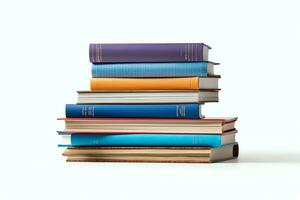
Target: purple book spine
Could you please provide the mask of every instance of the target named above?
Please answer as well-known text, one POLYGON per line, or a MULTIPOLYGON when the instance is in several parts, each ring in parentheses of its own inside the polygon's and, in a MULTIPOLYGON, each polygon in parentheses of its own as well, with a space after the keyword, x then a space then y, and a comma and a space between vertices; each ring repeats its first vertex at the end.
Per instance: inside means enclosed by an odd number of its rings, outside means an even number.
POLYGON ((133 44, 90 44, 89 51, 90 62, 95 63, 105 63, 136 62, 195 62, 208 61, 208 51, 210 48, 209 46, 202 43, 135 43, 133 44))

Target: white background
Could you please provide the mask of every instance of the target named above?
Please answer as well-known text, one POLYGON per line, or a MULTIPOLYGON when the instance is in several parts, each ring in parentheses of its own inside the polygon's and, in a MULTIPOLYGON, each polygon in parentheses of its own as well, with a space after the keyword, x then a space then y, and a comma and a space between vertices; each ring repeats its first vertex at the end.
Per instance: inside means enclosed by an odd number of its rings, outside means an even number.
POLYGON ((0 200, 21 199, 198 199, 210 198, 215 199, 300 199, 299 179, 300 175, 300 135, 299 126, 300 98, 299 87, 300 49, 299 0, 270 1, 255 0, 249 1, 182 0, 162 1, 157 0, 147 1, 136 0, 122 1, 34 1, 0 0, 0 55, 1 123, 0 200), (237 128, 239 129, 240 157, 237 161, 213 164, 142 164, 110 163, 66 163, 61 155, 62 150, 57 147, 58 137, 55 131, 62 126, 55 118, 64 116, 64 104, 69 103, 76 103, 76 90, 89 89, 90 67, 88 56, 88 46, 89 42, 204 42, 213 47, 210 60, 222 63, 217 70, 222 76, 220 99, 219 104, 207 104, 204 108, 205 116, 238 116, 237 128))

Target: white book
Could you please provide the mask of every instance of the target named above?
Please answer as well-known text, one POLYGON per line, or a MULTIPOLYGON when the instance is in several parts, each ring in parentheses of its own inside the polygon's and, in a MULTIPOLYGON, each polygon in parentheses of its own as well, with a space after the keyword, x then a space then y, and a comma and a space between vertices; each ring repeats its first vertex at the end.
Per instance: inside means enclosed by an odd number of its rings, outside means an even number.
POLYGON ((78 91, 78 103, 83 104, 112 103, 197 103, 214 102, 218 102, 218 94, 219 90, 188 90, 190 91, 184 90, 150 90, 148 91, 78 91))

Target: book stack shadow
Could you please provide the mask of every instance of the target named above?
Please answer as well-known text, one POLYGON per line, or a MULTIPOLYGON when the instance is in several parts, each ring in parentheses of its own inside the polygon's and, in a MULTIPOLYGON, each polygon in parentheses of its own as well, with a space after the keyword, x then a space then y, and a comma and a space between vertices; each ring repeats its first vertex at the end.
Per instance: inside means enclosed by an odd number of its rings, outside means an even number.
POLYGON ((235 138, 237 131, 235 127, 236 117, 207 117, 203 115, 202 108, 205 103, 218 102, 219 89, 218 81, 221 77, 213 72, 217 63, 209 62, 208 55, 211 48, 207 45, 202 43, 138 43, 133 44, 90 44, 89 51, 90 62, 92 63, 92 74, 89 91, 78 91, 78 97, 77 104, 66 104, 66 117, 58 119, 64 121, 65 126, 64 130, 58 132, 62 140, 59 146, 66 147, 63 154, 68 162, 164 162, 187 163, 206 163, 222 161, 233 159, 238 157, 239 148, 235 138))

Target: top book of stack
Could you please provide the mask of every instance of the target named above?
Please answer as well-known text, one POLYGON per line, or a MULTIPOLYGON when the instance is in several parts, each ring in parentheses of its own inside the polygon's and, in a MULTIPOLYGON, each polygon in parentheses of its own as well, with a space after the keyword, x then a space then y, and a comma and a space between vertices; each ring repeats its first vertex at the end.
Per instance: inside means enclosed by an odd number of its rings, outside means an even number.
POLYGON ((208 62, 208 52, 211 48, 207 45, 202 43, 147 43, 125 44, 111 44, 107 43, 105 44, 90 44, 89 51, 90 62, 95 64, 98 63, 135 63, 158 62, 208 62))

